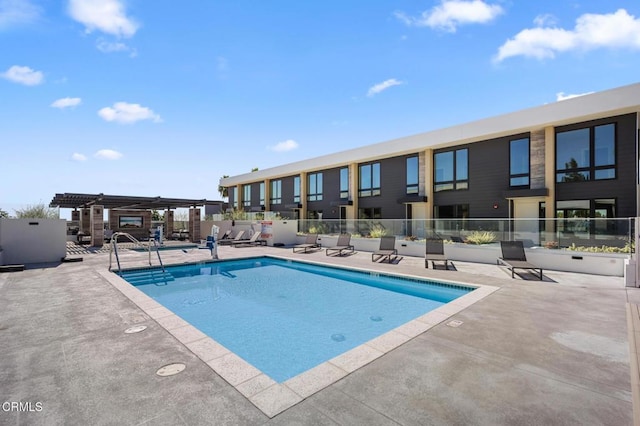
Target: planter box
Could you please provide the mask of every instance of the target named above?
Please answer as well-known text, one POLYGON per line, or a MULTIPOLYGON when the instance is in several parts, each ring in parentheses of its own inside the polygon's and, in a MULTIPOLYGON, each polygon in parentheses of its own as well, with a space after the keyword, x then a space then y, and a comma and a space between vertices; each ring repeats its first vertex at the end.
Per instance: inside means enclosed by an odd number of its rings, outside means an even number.
MULTIPOLYGON (((610 276, 625 277, 625 263, 631 257, 627 254, 607 253, 593 253, 564 250, 556 250, 541 248, 525 249, 527 260, 543 269, 610 276)), ((489 264, 496 264, 496 259, 502 255, 499 243, 479 245, 460 243, 444 243, 445 254, 449 260, 489 264)), ((425 241, 414 241, 396 240, 396 248, 400 256, 410 256, 423 258, 425 254, 425 241)), ((372 252, 379 249, 380 239, 376 238, 370 238, 352 237, 351 242, 357 251, 372 252)), ((334 246, 337 242, 337 236, 327 235, 319 235, 319 242, 324 248, 334 246)), ((297 236, 297 244, 304 244, 305 236, 297 236)))

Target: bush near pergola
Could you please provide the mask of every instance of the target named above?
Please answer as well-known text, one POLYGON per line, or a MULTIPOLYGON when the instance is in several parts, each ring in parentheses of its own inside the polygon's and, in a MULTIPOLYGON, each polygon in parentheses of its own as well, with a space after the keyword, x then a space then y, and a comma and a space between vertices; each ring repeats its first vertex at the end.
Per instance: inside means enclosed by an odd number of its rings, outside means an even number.
POLYGON ((24 208, 15 210, 16 218, 26 218, 59 219, 59 210, 54 208, 49 207, 43 203, 32 205, 28 205, 24 208))

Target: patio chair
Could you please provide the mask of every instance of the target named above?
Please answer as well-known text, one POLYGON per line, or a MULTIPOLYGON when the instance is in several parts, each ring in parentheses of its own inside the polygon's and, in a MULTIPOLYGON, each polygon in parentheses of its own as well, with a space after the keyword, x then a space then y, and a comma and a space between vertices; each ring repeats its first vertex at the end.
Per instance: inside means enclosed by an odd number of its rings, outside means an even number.
POLYGON ((527 261, 522 241, 500 241, 502 256, 496 260, 498 265, 502 264, 508 267, 512 273, 512 278, 515 278, 515 270, 518 269, 529 270, 541 280, 543 279, 543 269, 534 265, 527 261))
POLYGON ((438 238, 429 238, 426 240, 425 257, 425 268, 429 268, 429 261, 433 262, 432 263, 433 269, 435 269, 435 262, 440 261, 444 262, 445 269, 449 270, 448 269, 448 264, 449 262, 444 252, 444 244, 442 239, 438 238))
POLYGON ((293 253, 302 252, 307 253, 308 249, 309 250, 321 249, 321 245, 317 242, 318 234, 307 234, 304 244, 295 245, 293 248, 293 253))
POLYGON ((231 245, 234 241, 238 241, 241 240, 243 235, 244 235, 244 231, 238 231, 238 232, 234 238, 230 238, 222 239, 218 241, 218 245, 231 245))
POLYGON ((252 238, 247 239, 235 240, 230 243, 234 247, 250 246, 261 245, 266 245, 267 241, 258 238, 261 236, 261 231, 257 231, 250 237, 252 238))
POLYGON ((386 257, 389 264, 392 260, 391 256, 394 256, 394 260, 397 256, 397 249, 395 249, 395 236, 382 236, 380 242, 379 249, 372 253, 372 261, 377 261, 381 259, 384 261, 386 257))
POLYGON ((338 238, 337 244, 335 246, 326 248, 326 252, 325 253, 328 257, 330 253, 338 252, 336 253, 340 256, 342 256, 344 252, 349 252, 354 253, 354 246, 350 244, 351 234, 349 233, 342 233, 338 238))

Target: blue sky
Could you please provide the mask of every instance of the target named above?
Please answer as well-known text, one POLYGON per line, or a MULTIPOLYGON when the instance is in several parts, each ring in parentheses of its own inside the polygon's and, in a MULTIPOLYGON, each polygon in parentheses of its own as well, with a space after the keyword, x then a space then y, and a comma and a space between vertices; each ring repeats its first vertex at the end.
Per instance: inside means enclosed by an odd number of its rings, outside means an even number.
POLYGON ((217 187, 220 176, 237 174, 436 129, 556 101, 562 98, 637 83, 640 66, 640 3, 636 0, 573 0, 505 1, 501 0, 295 1, 258 1, 27 0, 0 0, 0 139, 2 162, 0 208, 11 213, 27 204, 48 203, 57 192, 219 199, 217 187))

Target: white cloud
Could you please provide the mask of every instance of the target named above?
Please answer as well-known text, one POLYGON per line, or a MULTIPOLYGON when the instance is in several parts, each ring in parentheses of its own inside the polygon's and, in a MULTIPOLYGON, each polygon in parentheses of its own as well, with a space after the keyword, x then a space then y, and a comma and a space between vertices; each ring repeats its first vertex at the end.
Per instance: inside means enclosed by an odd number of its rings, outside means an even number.
POLYGON ((371 97, 393 86, 404 84, 405 83, 394 78, 392 78, 380 83, 376 84, 370 88, 369 89, 367 93, 367 97, 371 97))
POLYGON ((139 24, 134 20, 126 15, 125 5, 122 1, 116 0, 70 0, 68 10, 71 17, 84 25, 88 33, 96 30, 119 37, 130 37, 134 35, 139 27, 139 24))
POLYGON ((34 4, 29 0, 0 0, 0 29, 8 28, 12 26, 32 23, 38 20, 42 13, 42 9, 34 4))
POLYGON ((560 92, 556 94, 556 101, 561 101, 569 99, 586 95, 594 93, 595 92, 588 92, 580 94, 565 94, 564 92, 560 92))
POLYGON ((88 158, 84 155, 80 153, 73 153, 71 157, 72 160, 80 162, 88 160, 86 159, 88 158))
POLYGON ((161 118, 150 109, 137 104, 133 104, 125 102, 117 102, 111 107, 104 107, 98 111, 98 115, 106 121, 128 124, 144 120, 150 120, 154 122, 162 122, 161 118))
POLYGON ((4 78, 13 82, 29 86, 37 85, 42 83, 44 79, 43 73, 40 71, 36 71, 26 66, 20 66, 14 65, 8 69, 5 73, 1 74, 0 75, 4 78))
POLYGON ((67 98, 62 98, 55 101, 50 105, 52 107, 62 109, 70 107, 74 107, 81 104, 81 98, 75 98, 65 97, 67 98))
POLYGON ((109 149, 101 149, 94 154, 94 158, 95 157, 99 159, 111 160, 115 160, 120 159, 123 155, 123 154, 117 151, 109 149))
POLYGON ((277 143, 276 145, 268 147, 270 150, 278 152, 284 152, 293 150, 298 148, 299 144, 295 141, 290 139, 277 143))
POLYGON ((137 57, 137 50, 131 47, 126 44, 119 41, 117 42, 112 42, 102 39, 98 39, 96 43, 97 49, 104 53, 124 52, 128 52, 130 57, 137 57))
POLYGON ((535 17, 533 23, 538 27, 549 27, 556 26, 557 24, 557 19, 554 15, 550 14, 542 14, 535 17))
POLYGON ((532 57, 537 59, 554 58, 557 53, 573 50, 590 50, 600 48, 619 48, 640 49, 640 21, 623 9, 619 9, 615 13, 607 14, 584 14, 577 18, 574 29, 568 30, 552 27, 542 27, 522 30, 514 37, 506 41, 499 49, 494 61, 499 62, 509 57, 518 56, 532 57))
POLYGON ((432 8, 431 10, 422 12, 419 17, 411 17, 402 12, 396 12, 395 16, 404 23, 409 26, 429 27, 435 29, 440 29, 449 32, 455 32, 458 26, 468 24, 481 24, 490 22, 503 13, 502 7, 496 4, 489 4, 482 0, 443 0, 441 4, 432 8))

